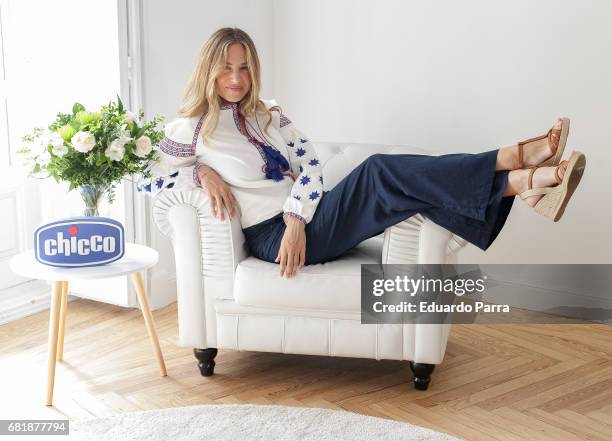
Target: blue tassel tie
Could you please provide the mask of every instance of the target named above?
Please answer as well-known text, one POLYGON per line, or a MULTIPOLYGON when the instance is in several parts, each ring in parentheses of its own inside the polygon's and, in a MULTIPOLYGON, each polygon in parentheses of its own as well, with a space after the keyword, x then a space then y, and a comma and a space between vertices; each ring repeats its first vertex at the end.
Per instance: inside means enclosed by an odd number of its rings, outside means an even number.
POLYGON ((271 179, 275 181, 280 181, 284 179, 283 172, 289 170, 290 166, 288 162, 281 152, 264 143, 259 143, 263 149, 266 156, 266 178, 271 179))

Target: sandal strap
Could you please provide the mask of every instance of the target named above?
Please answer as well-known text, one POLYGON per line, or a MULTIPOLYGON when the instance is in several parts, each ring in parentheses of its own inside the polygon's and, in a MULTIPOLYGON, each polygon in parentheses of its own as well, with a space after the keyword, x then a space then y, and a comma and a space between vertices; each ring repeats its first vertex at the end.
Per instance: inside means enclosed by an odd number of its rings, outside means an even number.
POLYGON ((548 138, 550 133, 550 130, 547 134, 531 138, 521 141, 520 140, 517 144, 518 152, 518 160, 519 164, 518 168, 520 169, 525 168, 524 159, 524 145, 533 141, 542 140, 540 139, 548 138))
MULTIPOLYGON (((531 196, 543 194, 542 195, 555 191, 555 187, 543 187, 534 189, 532 184, 533 176, 537 168, 542 168, 537 165, 529 168, 528 183, 528 189, 519 194, 522 200, 531 196)), ((558 171, 560 167, 568 162, 567 160, 562 160, 555 168, 555 179, 559 185, 562 181, 558 174, 558 171)))
POLYGON ((540 140, 548 137, 551 129, 546 134, 527 139, 523 141, 518 142, 519 145, 523 145, 530 142, 540 140))
POLYGON ((538 188, 527 190, 521 193, 520 194, 521 199, 524 199, 531 196, 538 195, 542 195, 557 191, 557 187, 545 187, 541 188, 538 188))
POLYGON ((532 185, 532 181, 533 175, 536 169, 541 167, 537 166, 534 166, 530 167, 530 171, 528 177, 528 190, 530 190, 533 188, 532 185))
POLYGON ((534 137, 521 141, 517 143, 518 147, 518 152, 519 168, 524 168, 523 155, 523 151, 524 145, 528 143, 546 138, 548 142, 547 145, 551 153, 551 157, 555 155, 558 149, 561 133, 561 129, 554 129, 553 125, 546 134, 534 137), (553 142, 553 134, 556 136, 557 142, 553 142))
POLYGON ((559 142, 561 137, 561 133, 562 129, 555 129, 551 127, 547 135, 548 137, 548 146, 551 153, 551 156, 554 156, 557 152, 559 146, 559 142), (556 137, 556 144, 553 140, 553 135, 557 136, 556 137))
POLYGON ((562 166, 568 162, 567 160, 562 160, 555 168, 555 179, 557 184, 561 184, 562 180, 562 179, 559 174, 559 170, 561 166, 562 166))

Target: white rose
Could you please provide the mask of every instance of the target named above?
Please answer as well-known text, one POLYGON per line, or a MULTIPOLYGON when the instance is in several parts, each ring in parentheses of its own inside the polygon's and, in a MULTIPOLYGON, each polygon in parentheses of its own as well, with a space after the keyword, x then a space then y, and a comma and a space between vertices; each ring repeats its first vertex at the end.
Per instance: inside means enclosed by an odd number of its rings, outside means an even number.
POLYGON ((90 133, 82 131, 78 131, 71 139, 72 144, 77 151, 84 153, 86 153, 93 149, 96 141, 94 136, 90 133))
POLYGON ((130 111, 126 111, 124 118, 124 121, 127 123, 132 122, 137 123, 139 122, 139 118, 137 114, 130 111))
POLYGON ((134 154, 139 157, 145 157, 151 152, 152 148, 152 144, 150 138, 147 136, 142 136, 137 139, 135 143, 136 147, 134 154))
POLYGON ((105 151, 105 155, 114 161, 122 161, 125 151, 124 143, 119 139, 114 139, 105 151))

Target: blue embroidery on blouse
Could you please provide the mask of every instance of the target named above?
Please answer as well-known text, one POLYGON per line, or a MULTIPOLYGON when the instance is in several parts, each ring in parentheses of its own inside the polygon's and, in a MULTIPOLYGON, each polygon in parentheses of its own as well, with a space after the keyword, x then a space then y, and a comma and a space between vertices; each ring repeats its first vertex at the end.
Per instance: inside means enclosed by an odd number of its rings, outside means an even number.
POLYGON ((322 184, 323 183, 323 179, 322 176, 319 176, 319 180, 322 184))
POLYGON ((315 200, 320 196, 318 192, 316 191, 314 191, 310 193, 309 197, 311 200, 315 200))
POLYGON ((302 198, 298 195, 294 195, 293 197, 298 200, 299 200, 302 198))
POLYGON ((261 146, 264 150, 266 157, 266 164, 265 168, 266 174, 266 178, 271 179, 275 181, 280 181, 284 179, 283 172, 289 170, 290 166, 288 162, 281 152, 266 144, 260 143, 261 146))
POLYGON ((318 159, 314 158, 316 159, 312 159, 309 163, 309 165, 314 166, 318 165, 319 163, 318 159))
POLYGON ((170 189, 174 187, 176 178, 180 174, 177 172, 175 172, 170 175, 154 177, 145 178, 144 176, 141 176, 136 186, 138 192, 153 194, 155 189, 156 190, 170 189))
POLYGON ((304 172, 303 171, 303 166, 301 165, 300 164, 299 169, 300 173, 304 172))
POLYGON ((299 157, 303 156, 306 152, 303 148, 299 148, 296 152, 296 155, 299 157))
POLYGON ((294 147, 294 144, 291 140, 290 142, 286 144, 290 147, 294 147))
POLYGON ((303 176, 300 181, 301 184, 305 186, 306 185, 310 182, 311 178, 307 176, 303 176))
POLYGON ((300 138, 300 142, 303 143, 309 142, 307 141, 309 140, 300 138))

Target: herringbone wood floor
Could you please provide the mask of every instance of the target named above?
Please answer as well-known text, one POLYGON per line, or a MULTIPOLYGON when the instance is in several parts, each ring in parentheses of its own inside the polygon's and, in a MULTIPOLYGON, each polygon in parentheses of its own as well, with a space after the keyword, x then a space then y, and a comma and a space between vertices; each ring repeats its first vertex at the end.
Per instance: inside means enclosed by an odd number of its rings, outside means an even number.
POLYGON ((612 440, 612 326, 601 325, 453 325, 444 361, 434 370, 429 391, 417 391, 412 387, 410 370, 407 362, 219 350, 215 375, 201 378, 191 349, 177 347, 177 324, 176 303, 154 313, 169 376, 161 379, 140 312, 87 300, 77 300, 68 304, 64 359, 57 368, 53 409, 44 406, 47 360, 48 311, 43 312, 0 327, 0 418, 74 418, 111 415, 120 412, 212 403, 259 403, 332 408, 409 422, 472 440, 612 440))

